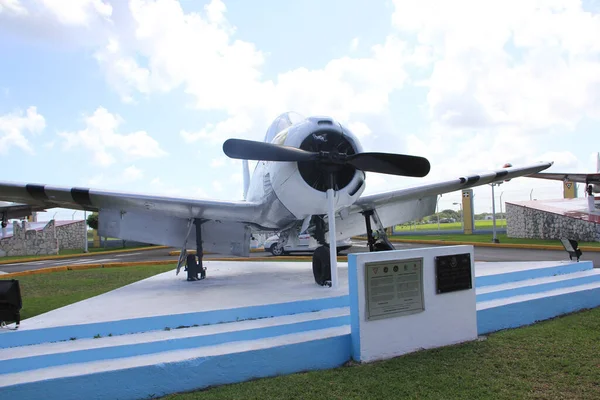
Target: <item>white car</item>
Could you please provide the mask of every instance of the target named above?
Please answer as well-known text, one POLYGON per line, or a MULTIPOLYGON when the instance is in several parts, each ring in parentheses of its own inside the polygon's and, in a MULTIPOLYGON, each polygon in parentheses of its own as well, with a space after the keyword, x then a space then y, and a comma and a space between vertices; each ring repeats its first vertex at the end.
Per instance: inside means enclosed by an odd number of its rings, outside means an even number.
MULTIPOLYGON (((291 252, 313 252, 319 246, 318 242, 307 233, 302 233, 298 235, 298 240, 296 241, 291 237, 283 248, 277 246, 279 237, 276 235, 269 237, 264 243, 264 250, 272 253, 273 255, 278 256, 291 252)), ((352 246, 352 242, 349 238, 338 242, 337 243, 337 251, 339 252, 348 249, 352 246)))

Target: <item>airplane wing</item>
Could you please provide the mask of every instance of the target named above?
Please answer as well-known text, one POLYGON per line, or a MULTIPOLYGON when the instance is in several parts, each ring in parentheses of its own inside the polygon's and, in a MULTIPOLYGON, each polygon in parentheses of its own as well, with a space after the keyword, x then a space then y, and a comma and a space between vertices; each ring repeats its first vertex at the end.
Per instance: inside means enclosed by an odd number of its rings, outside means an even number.
POLYGON ((567 181, 575 182, 580 183, 600 183, 600 173, 583 174, 581 173, 536 173, 529 176, 531 178, 536 178, 552 180, 567 181))
POLYGON ((0 201, 0 216, 6 215, 6 219, 15 219, 28 216, 37 211, 44 211, 44 207, 36 207, 26 204, 11 203, 7 202, 0 201))
MULTIPOLYGON (((112 237, 148 243, 179 247, 183 245, 195 250, 197 231, 190 222, 193 218, 202 220, 201 230, 204 251, 244 256, 249 254, 250 229, 248 225, 261 216, 259 204, 245 201, 229 201, 209 200, 169 197, 79 188, 57 187, 48 185, 0 182, 0 200, 27 204, 31 206, 46 208, 56 207, 99 212, 98 232, 101 236, 112 237)), ((3 215, 0 211, 0 217, 11 218, 3 215)))
POLYGON ((449 180, 385 192, 363 196, 345 212, 340 213, 340 217, 336 219, 336 228, 339 240, 365 233, 363 212, 373 210, 377 213, 379 219, 384 227, 392 226, 434 214, 438 195, 457 191, 491 183, 498 182, 537 173, 550 167, 553 162, 542 162, 525 166, 504 168, 494 171, 471 175, 449 180))
POLYGON ((380 206, 392 203, 418 199, 456 191, 491 183, 528 175, 535 173, 548 168, 554 163, 551 162, 545 162, 521 167, 511 167, 479 174, 456 178, 451 180, 402 189, 381 193, 363 196, 353 205, 363 210, 380 207, 380 206))
POLYGON ((0 182, 0 201, 16 202, 44 208, 52 208, 56 207, 92 211, 98 211, 102 209, 116 209, 124 213, 133 211, 152 212, 168 216, 187 219, 191 218, 214 219, 229 221, 251 221, 256 210, 257 204, 244 201, 227 201, 192 199, 137 194, 133 193, 115 192, 74 187, 70 188, 36 184, 29 184, 6 182, 0 182))

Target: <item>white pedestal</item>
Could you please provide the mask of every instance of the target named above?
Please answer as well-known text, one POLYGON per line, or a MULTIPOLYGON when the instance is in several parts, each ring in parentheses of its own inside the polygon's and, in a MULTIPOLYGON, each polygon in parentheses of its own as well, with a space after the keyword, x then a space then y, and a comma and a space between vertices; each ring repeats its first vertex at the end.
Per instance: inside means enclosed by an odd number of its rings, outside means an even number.
POLYGON ((477 339, 477 326, 473 246, 446 246, 428 248, 353 254, 349 255, 348 270, 351 319, 352 356, 355 361, 366 362, 390 358, 418 350, 444 346, 477 339), (471 288, 444 293, 438 293, 436 273, 435 257, 469 253, 470 261, 471 288), (381 274, 386 265, 388 277, 375 281, 373 273, 378 267, 377 274, 381 274), (421 267, 418 259, 422 259, 422 273, 420 277, 410 274, 411 269, 417 270, 421 267), (393 286, 399 290, 391 294, 389 290, 393 286), (365 267, 371 268, 370 274, 365 275, 365 267), (377 263, 392 260, 391 264, 377 263), (415 287, 418 280, 422 288, 415 287), (369 312, 367 298, 371 304, 369 312), (402 260, 417 260, 406 262, 402 260))

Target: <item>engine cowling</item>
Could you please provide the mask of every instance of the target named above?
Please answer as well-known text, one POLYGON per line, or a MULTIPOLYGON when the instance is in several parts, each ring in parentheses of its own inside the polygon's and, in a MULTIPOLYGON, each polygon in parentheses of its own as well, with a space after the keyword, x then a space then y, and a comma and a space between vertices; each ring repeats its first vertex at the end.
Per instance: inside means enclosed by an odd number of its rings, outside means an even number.
MULTIPOLYGON (((328 181, 331 171, 335 177, 335 188, 336 192, 335 207, 339 209, 352 204, 359 198, 365 188, 365 173, 349 165, 329 167, 309 162, 278 162, 270 165, 273 188, 277 196, 286 208, 299 219, 312 215, 326 214, 327 210, 327 204, 326 191, 328 187, 328 181)), ((312 117, 299 124, 292 126, 285 134, 285 139, 283 144, 315 152, 322 151, 352 154, 362 152, 362 147, 356 137, 346 128, 329 118, 312 117)))

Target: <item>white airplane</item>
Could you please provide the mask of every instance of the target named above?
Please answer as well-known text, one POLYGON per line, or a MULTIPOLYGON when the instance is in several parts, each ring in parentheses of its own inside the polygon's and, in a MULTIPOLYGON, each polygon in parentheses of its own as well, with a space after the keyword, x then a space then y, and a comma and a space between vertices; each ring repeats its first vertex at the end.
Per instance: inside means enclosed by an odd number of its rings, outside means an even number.
POLYGON ((584 183, 586 186, 586 192, 590 197, 593 193, 600 194, 600 151, 596 155, 596 173, 535 173, 529 177, 536 178, 554 180, 575 182, 580 183, 584 183))
POLYGON ((226 140, 222 148, 228 157, 244 160, 244 199, 240 201, 223 201, 168 197, 107 191, 84 188, 66 188, 47 185, 0 182, 0 200, 49 208, 58 207, 99 212, 99 235, 149 243, 182 247, 177 273, 185 261, 186 249, 195 247, 200 256, 203 250, 227 255, 248 256, 251 233, 279 233, 281 247, 291 237, 307 230, 321 245, 313 254, 313 273, 317 284, 337 287, 336 247, 327 244, 366 233, 370 251, 394 249, 385 234, 385 228, 435 213, 437 195, 540 172, 551 166, 551 162, 507 168, 430 184, 361 196, 365 188, 365 171, 413 177, 425 177, 431 166, 426 158, 406 155, 364 152, 357 138, 348 129, 328 116, 303 118, 292 111, 279 116, 268 129, 263 142, 235 139, 226 140), (251 180, 247 160, 258 160, 251 180), (379 233, 377 241, 373 234, 372 224, 379 233))

